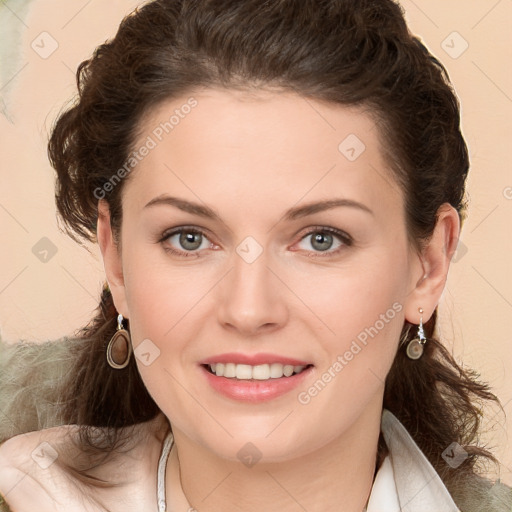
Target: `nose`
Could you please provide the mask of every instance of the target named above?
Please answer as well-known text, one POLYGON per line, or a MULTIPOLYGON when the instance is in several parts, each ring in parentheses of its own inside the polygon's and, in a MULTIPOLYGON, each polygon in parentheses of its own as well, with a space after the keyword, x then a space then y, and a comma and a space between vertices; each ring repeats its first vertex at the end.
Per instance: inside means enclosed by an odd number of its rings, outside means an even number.
POLYGON ((264 251, 256 260, 250 263, 235 254, 233 267, 221 282, 218 291, 218 299, 217 316, 219 322, 223 327, 237 332, 245 337, 255 336, 264 332, 268 333, 283 327, 288 319, 288 309, 286 303, 286 296, 289 292, 279 275, 268 266, 269 262, 264 251))

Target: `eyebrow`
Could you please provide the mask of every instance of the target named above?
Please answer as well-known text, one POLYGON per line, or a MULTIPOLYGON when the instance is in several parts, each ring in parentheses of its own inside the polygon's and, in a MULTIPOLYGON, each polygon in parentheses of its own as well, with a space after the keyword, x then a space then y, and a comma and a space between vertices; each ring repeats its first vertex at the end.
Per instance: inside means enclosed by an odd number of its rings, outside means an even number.
MULTIPOLYGON (((339 207, 348 207, 355 208, 373 215, 373 211, 363 204, 353 200, 341 198, 331 199, 310 203, 300 206, 291 208, 284 213, 284 221, 290 221, 305 217, 316 213, 339 207)), ((173 206, 185 212, 209 219, 221 221, 220 215, 210 207, 175 197, 163 194, 149 201, 144 207, 144 209, 160 205, 173 206)))

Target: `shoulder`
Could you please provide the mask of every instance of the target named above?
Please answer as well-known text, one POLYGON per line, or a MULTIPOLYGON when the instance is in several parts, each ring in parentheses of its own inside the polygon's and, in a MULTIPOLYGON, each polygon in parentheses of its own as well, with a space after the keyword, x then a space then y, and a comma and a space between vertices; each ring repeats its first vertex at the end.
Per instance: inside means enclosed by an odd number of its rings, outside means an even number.
POLYGON ((70 498, 70 494, 74 495, 73 499, 76 499, 76 490, 60 465, 55 463, 59 456, 59 450, 73 432, 73 426, 61 426, 14 436, 0 445, 0 492, 4 497, 9 506, 14 510, 21 512, 25 510, 39 510, 43 512, 56 512, 55 503, 58 498, 70 498))
POLYGON ((21 434, 12 437, 0 444, 0 468, 13 467, 28 471, 32 469, 47 469, 52 467, 54 462, 58 459, 59 452, 63 447, 72 445, 73 438, 76 438, 77 426, 73 425, 63 425, 21 434))
POLYGON ((94 512, 117 511, 121 502, 123 512, 144 511, 154 500, 154 507, 149 510, 156 509, 156 469, 164 433, 165 423, 159 418, 140 425, 129 431, 137 441, 125 446, 121 451, 110 453, 100 453, 102 463, 91 462, 90 455, 82 450, 79 440, 79 427, 75 425, 58 426, 15 436, 0 444, 0 492, 14 512, 37 511, 42 512, 55 512, 63 510, 67 512, 94 512), (126 503, 126 496, 132 496, 130 503, 126 503))

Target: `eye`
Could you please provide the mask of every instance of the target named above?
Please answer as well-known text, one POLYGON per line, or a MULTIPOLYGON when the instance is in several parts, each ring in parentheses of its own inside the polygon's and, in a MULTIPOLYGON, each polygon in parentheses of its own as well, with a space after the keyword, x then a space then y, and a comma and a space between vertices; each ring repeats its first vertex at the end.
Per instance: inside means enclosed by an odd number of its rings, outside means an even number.
POLYGON ((199 257, 199 251, 207 248, 213 245, 209 241, 204 232, 195 228, 183 227, 164 233, 159 241, 163 246, 164 250, 175 255, 187 257, 199 257), (184 250, 178 250, 172 247, 171 244, 183 248, 184 250), (205 244, 206 240, 210 243, 205 244))
MULTIPOLYGON (((181 227, 170 231, 165 232, 159 240, 166 252, 179 256, 186 257, 200 257, 200 251, 204 249, 211 248, 212 244, 206 236, 205 232, 199 229, 191 227, 181 227), (183 249, 175 249, 176 245, 183 249)), ((331 256, 338 253, 348 246, 352 245, 353 241, 349 234, 334 228, 318 226, 312 229, 301 238, 301 242, 314 235, 311 239, 310 246, 314 249, 307 248, 303 249, 309 252, 311 257, 322 257, 331 256), (337 238, 338 244, 336 250, 330 250, 333 246, 337 238)))
MULTIPOLYGON (((346 233, 338 229, 327 227, 315 227, 308 232, 301 240, 301 242, 311 236, 309 244, 313 249, 312 257, 320 257, 331 256, 338 253, 346 247, 352 245, 353 241, 351 237, 346 233), (330 250, 335 243, 336 238, 338 240, 338 244, 336 250, 330 250)), ((309 248, 304 249, 311 252, 309 248)))

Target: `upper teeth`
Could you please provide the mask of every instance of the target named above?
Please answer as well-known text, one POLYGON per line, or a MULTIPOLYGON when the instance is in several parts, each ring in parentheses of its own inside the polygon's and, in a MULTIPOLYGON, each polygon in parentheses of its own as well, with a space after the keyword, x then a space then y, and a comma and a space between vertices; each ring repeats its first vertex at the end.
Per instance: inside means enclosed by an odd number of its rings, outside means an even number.
POLYGON ((299 373, 306 367, 302 366, 284 365, 279 363, 265 364, 254 366, 243 364, 225 363, 214 363, 209 365, 213 373, 214 373, 218 376, 241 379, 246 379, 267 380, 270 378, 280 378, 284 376, 288 377, 295 373, 299 373))

